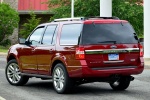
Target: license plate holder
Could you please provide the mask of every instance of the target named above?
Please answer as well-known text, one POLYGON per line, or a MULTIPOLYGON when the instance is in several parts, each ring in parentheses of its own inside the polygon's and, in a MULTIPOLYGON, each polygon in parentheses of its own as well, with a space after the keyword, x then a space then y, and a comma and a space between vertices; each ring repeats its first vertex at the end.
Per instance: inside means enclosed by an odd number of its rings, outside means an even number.
POLYGON ((119 60, 119 54, 108 54, 108 60, 119 60))

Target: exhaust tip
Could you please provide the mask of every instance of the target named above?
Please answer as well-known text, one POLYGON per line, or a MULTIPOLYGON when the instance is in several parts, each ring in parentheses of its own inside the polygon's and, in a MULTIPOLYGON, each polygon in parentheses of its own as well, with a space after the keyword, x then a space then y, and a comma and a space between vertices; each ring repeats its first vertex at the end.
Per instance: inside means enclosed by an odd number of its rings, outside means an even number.
POLYGON ((132 75, 130 78, 130 81, 133 81, 135 79, 132 75))

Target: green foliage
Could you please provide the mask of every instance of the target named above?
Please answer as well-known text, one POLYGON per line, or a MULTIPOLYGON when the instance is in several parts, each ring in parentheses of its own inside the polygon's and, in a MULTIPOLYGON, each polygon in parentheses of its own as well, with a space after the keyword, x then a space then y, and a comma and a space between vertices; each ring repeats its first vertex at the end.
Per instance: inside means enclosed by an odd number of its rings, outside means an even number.
MULTIPOLYGON (((128 20, 133 26, 139 36, 142 37, 143 35, 143 6, 135 4, 138 2, 142 2, 142 0, 113 0, 113 16, 116 16, 120 18, 121 19, 128 20)), ((75 16, 77 17, 84 16, 82 17, 91 16, 99 16, 99 1, 101 0, 88 0, 88 3, 87 0, 75 0, 75 16)), ((71 0, 49 0, 49 6, 50 10, 51 10, 56 14, 51 18, 51 22, 54 19, 58 18, 71 17, 71 0)))
POLYGON ((7 36, 12 34, 15 27, 16 28, 18 26, 19 20, 19 16, 18 12, 14 9, 12 9, 9 5, 4 3, 0 3, 0 41, 1 43, 6 36, 7 38, 7 36))
POLYGON ((27 23, 25 23, 23 24, 23 28, 21 29, 20 34, 22 37, 26 38, 30 35, 28 34, 32 34, 31 33, 39 24, 41 20, 41 18, 36 18, 36 16, 32 11, 30 14, 30 19, 27 19, 27 23))
MULTIPOLYGON (((87 0, 75 0, 75 6, 74 4, 75 8, 74 6, 75 12, 75 16, 80 17, 95 16, 99 16, 99 0, 88 0, 88 3, 87 0)), ((49 5, 50 10, 51 10, 56 14, 50 19, 52 20, 58 18, 72 17, 71 16, 71 0, 49 0, 49 3, 50 7, 49 5), (55 8, 52 7, 55 5, 59 5, 59 7, 55 8)))
POLYGON ((7 53, 10 46, 6 45, 8 46, 4 46, 0 45, 0 52, 3 53, 7 53))
POLYGON ((99 16, 100 13, 99 8, 100 10, 99 5, 100 4, 99 1, 101 0, 89 0, 88 2, 85 0, 77 0, 75 3, 75 16, 82 16, 86 17, 91 16, 99 16))
POLYGON ((8 39, 4 40, 0 43, 0 45, 5 47, 11 45, 11 41, 8 39))

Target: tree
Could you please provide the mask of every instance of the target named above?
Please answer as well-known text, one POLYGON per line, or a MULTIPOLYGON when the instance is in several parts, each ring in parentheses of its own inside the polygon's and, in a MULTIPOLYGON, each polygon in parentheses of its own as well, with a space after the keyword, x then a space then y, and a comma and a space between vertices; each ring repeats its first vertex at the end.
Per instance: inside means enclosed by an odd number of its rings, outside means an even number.
MULTIPOLYGON (((99 0, 88 0, 88 3, 87 0, 75 0, 75 16, 80 17, 96 16, 100 15, 99 14, 99 0)), ((48 2, 50 10, 51 10, 56 14, 50 19, 52 20, 58 18, 72 17, 71 16, 71 0, 49 0, 49 2, 48 2)))
POLYGON ((11 8, 10 5, 3 3, 1 3, 0 6, 0 44, 2 42, 5 37, 7 37, 7 36, 12 34, 15 27, 16 28, 18 26, 19 20, 19 16, 18 12, 14 9, 11 8))
MULTIPOLYGON (((140 0, 113 0, 113 16, 116 16, 120 18, 121 19, 127 20, 132 24, 136 31, 138 35, 142 37, 143 35, 143 6, 140 4, 144 1, 140 0)), ((84 16, 82 17, 93 16, 99 16, 99 1, 101 0, 88 0, 88 3, 87 0, 75 0, 75 16, 77 17, 84 16)), ((51 10, 56 14, 50 19, 52 20, 58 18, 71 17, 71 0, 49 0, 49 2, 48 2, 50 10, 51 10)))
POLYGON ((26 38, 30 35, 28 34, 32 34, 31 33, 39 24, 41 20, 41 18, 36 18, 36 14, 35 16, 34 12, 31 11, 30 14, 30 19, 27 19, 28 22, 23 24, 23 28, 21 29, 20 34, 22 37, 26 38))

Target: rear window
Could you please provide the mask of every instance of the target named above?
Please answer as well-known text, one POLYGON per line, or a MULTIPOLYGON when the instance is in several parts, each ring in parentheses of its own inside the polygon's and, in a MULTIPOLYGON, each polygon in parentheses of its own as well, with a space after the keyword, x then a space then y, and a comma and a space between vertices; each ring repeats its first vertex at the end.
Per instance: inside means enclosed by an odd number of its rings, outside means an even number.
POLYGON ((115 43, 119 44, 123 44, 138 43, 138 39, 136 35, 134 30, 130 24, 128 23, 120 22, 122 23, 107 23, 99 24, 95 23, 89 24, 84 24, 83 29, 82 40, 82 44, 110 44, 112 43, 117 44, 115 43))
POLYGON ((60 45, 77 45, 79 41, 80 34, 82 30, 82 26, 84 25, 81 24, 65 24, 67 25, 63 25, 61 35, 60 41, 60 45))

